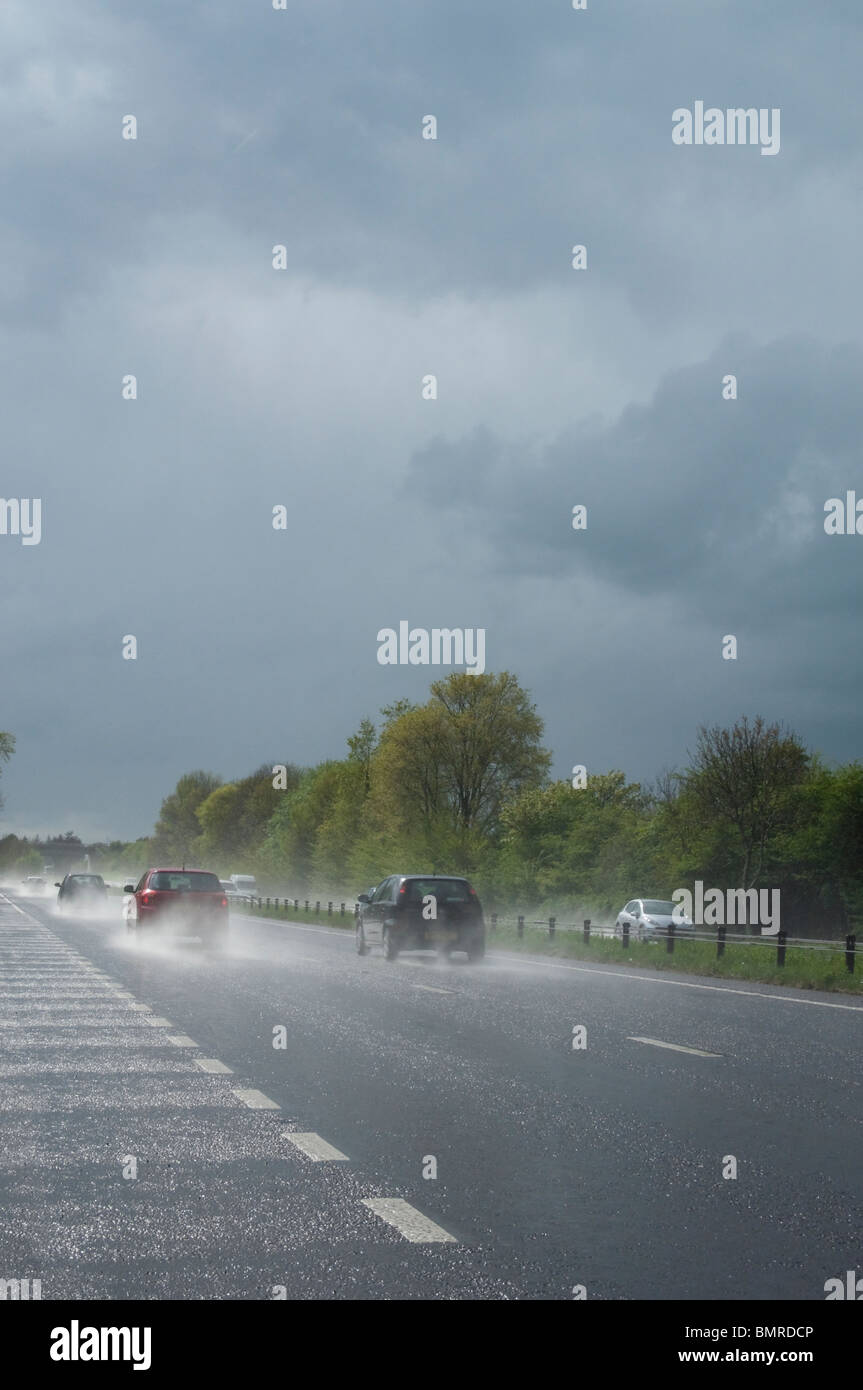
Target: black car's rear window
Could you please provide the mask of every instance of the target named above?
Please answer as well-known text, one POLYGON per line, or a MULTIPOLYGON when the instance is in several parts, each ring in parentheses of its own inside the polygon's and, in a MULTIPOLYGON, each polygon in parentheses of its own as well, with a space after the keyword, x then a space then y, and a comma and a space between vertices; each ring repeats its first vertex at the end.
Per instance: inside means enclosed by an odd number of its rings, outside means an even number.
POLYGON ((222 892, 220 882, 214 873, 194 872, 161 872, 154 874, 151 878, 149 886, 156 891, 201 892, 222 892))
POLYGON ((77 883, 93 886, 104 886, 104 882, 101 876, 97 875, 91 875, 79 874, 71 876, 71 881, 77 883))
POLYGON ((458 903, 470 901, 469 883, 465 880, 436 878, 410 880, 407 885, 407 901, 412 904, 421 902, 424 897, 433 895, 439 904, 450 902, 458 903))

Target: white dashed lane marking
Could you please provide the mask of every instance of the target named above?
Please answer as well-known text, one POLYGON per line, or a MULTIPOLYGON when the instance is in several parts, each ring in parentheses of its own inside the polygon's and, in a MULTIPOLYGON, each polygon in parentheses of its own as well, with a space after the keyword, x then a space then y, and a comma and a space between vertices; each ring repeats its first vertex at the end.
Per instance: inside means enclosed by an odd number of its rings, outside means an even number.
POLYGON ((270 1109, 279 1110, 280 1106, 258 1090, 250 1088, 233 1088, 232 1092, 243 1104, 252 1109, 270 1109))
POLYGON ((632 1036, 626 1040, 633 1041, 662 1048, 704 1057, 718 1057, 722 1055, 687 1046, 645 1037, 632 1036))
MULTIPOLYGON (((82 1064, 71 1063, 76 1073, 87 1078, 87 1093, 78 1097, 83 1106, 101 1096, 101 1078, 118 1070, 135 1079, 142 1049, 170 1044, 173 1048, 200 1050, 199 1044, 146 1004, 138 1002, 128 989, 92 965, 12 903, 0 899, 0 911, 12 907, 24 923, 0 923, 0 966, 8 972, 0 977, 0 1029, 4 1029, 10 1046, 23 1048, 28 1044, 15 1042, 15 1033, 24 1032, 43 1050, 43 1039, 67 1039, 72 1050, 83 1051, 82 1064), (121 1048, 120 1066, 87 1057, 87 1047, 121 1048)), ((233 1077, 232 1069, 215 1057, 177 1058, 173 1067, 180 1070, 176 1080, 165 1083, 164 1103, 172 1108, 195 1108, 202 1102, 196 1085, 189 1091, 191 1075, 199 1074, 199 1086, 224 1087, 222 1105, 232 1097, 251 1111, 280 1111, 280 1105, 258 1089, 220 1083, 219 1077, 233 1077)), ((411 1243, 457 1243, 455 1237, 400 1198, 372 1198, 362 1201, 367 1210, 411 1243)), ((350 1158, 316 1133, 283 1131, 282 1137, 291 1148, 316 1163, 348 1163, 350 1158)), ((6 1069, 10 1076, 24 1076, 36 1064, 26 1056, 6 1069)), ((142 1100, 149 1108, 153 1103, 146 1091, 141 1098, 132 1090, 124 1098, 123 1105, 135 1110, 142 1100)), ((51 1073, 71 1067, 68 1055, 61 1062, 41 1068, 40 1080, 48 1081, 51 1073)), ((417 983, 416 988, 439 994, 453 994, 459 991, 417 983)), ((207 1092, 206 1104, 219 1107, 219 1092, 207 1092)))
POLYGON ((398 1231, 404 1238, 413 1243, 456 1243, 456 1238, 402 1199, 388 1198, 363 1199, 363 1204, 377 1216, 398 1231))
POLYGON ((347 1156, 332 1146, 320 1136, 314 1132, 302 1133, 284 1131, 283 1138, 290 1143, 306 1156, 315 1161, 349 1161, 347 1156))

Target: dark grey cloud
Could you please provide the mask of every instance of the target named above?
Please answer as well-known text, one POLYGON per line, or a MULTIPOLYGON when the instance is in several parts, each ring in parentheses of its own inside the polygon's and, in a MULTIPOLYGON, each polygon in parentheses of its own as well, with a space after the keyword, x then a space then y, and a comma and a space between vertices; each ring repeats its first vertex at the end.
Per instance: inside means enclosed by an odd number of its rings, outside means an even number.
POLYGON ((361 717, 404 693, 420 699, 429 673, 377 666, 375 632, 398 623, 487 627, 489 665, 517 670, 547 718, 558 773, 579 760, 647 775, 680 757, 698 721, 756 710, 790 720, 834 757, 861 756, 859 644, 852 630, 860 576, 855 540, 822 536, 822 501, 860 480, 859 142, 861 18, 857 4, 625 2, 575 13, 559 0, 370 4, 295 0, 284 14, 232 0, 138 7, 10 1, 0 18, 1 347, 4 448, 0 495, 43 497, 43 543, 31 549, 0 536, 1 725, 18 734, 18 752, 4 777, 6 827, 128 835, 145 832, 176 776, 195 765, 238 776, 270 756, 303 761, 338 755, 361 717), (782 107, 782 153, 672 146, 671 111, 695 101, 782 107), (740 630, 741 661, 718 660, 718 633, 740 630), (568 519, 574 502, 590 506, 589 532, 575 536, 568 519), (120 639, 131 631, 141 642, 138 663, 120 661, 120 639), (122 402, 118 384, 126 372, 139 376, 139 400, 122 402), (739 374, 740 400, 720 400, 723 373, 739 374), (589 270, 569 269, 572 243, 589 245, 589 270), (440 399, 422 402, 419 379, 437 373, 440 399), (420 117, 437 115, 440 140, 420 140, 420 117), (138 116, 140 140, 120 140, 120 118, 138 116), (273 243, 288 246, 289 271, 270 269, 273 243), (287 534, 268 524, 275 503, 289 506, 287 534))
MULTIPOLYGON (((859 598, 861 564, 854 545, 824 534, 824 501, 856 486, 863 499, 859 444, 863 433, 863 351, 860 344, 825 345, 811 339, 785 339, 760 348, 742 339, 725 341, 705 362, 669 373, 648 405, 628 406, 613 423, 581 425, 538 447, 499 439, 482 428, 460 441, 433 440, 414 454, 404 495, 422 494, 428 504, 462 520, 459 539, 483 524, 493 558, 508 570, 560 577, 584 570, 637 593, 672 593, 700 611, 714 615, 731 601, 757 592, 753 621, 759 624, 763 600, 780 595, 790 622, 820 612, 836 617, 852 613, 859 598), (588 506, 588 529, 573 534, 570 517, 575 503, 588 506), (721 389, 727 373, 737 376, 737 400, 724 400, 721 389)), ((763 621, 775 623, 772 609, 763 621)))

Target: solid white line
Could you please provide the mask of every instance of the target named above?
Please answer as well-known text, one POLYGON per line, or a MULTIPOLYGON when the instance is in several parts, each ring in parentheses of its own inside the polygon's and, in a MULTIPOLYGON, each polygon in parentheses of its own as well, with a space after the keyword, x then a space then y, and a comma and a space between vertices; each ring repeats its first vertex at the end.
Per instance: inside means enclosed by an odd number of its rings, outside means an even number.
POLYGON ((582 967, 566 965, 559 962, 537 960, 512 954, 493 952, 487 958, 502 960, 508 963, 519 963, 544 968, 559 969, 578 973, 602 975, 637 983, 654 983, 663 985, 739 995, 744 997, 759 998, 794 1004, 836 1009, 855 1012, 863 1012, 863 1004, 858 1006, 773 994, 718 985, 709 985, 629 973, 624 970, 608 970, 587 966, 582 967))
POLYGON ((211 1058, 195 1058, 194 1063, 202 1070, 211 1074, 233 1074, 231 1069, 219 1060, 211 1058))
MULTIPOLYGON (((30 920, 36 922, 38 919, 33 918, 21 909, 7 897, 3 894, 3 899, 4 903, 11 907, 21 915, 30 920)), ((39 923, 40 927, 43 924, 39 923)))
POLYGON ((404 1238, 413 1243, 456 1243, 456 1239, 439 1226, 402 1199, 381 1198, 379 1199, 362 1199, 363 1204, 382 1220, 396 1229, 404 1238))
POLYGON ((280 1109, 280 1106, 258 1090, 246 1088, 232 1088, 232 1093, 246 1106, 253 1109, 280 1109))
MULTIPOLYGON (((32 1015, 43 1015, 47 1013, 55 1017, 63 1013, 73 1020, 83 1015, 114 1012, 111 1016, 119 1021, 125 1006, 120 1002, 102 996, 90 1000, 53 1002, 43 997, 37 1002, 19 999, 15 1002, 20 1010, 27 1010, 32 1015)), ((12 1000, 5 1000, 3 1006, 9 1010, 12 1006, 12 1000)), ((139 1017, 135 1021, 140 1024, 148 1020, 139 1017)))
POLYGON ((267 923, 273 926, 287 927, 312 934, 322 934, 332 937, 344 937, 353 950, 354 944, 353 928, 334 928, 314 927, 292 922, 288 920, 283 921, 271 918, 260 918, 245 914, 235 914, 244 920, 258 924, 267 923))
POLYGON ((70 967, 62 967, 49 971, 33 971, 20 969, 10 972, 6 968, 6 964, 0 960, 4 973, 4 983, 11 985, 26 984, 42 984, 54 982, 81 984, 87 984, 96 983, 105 988, 102 981, 96 980, 85 972, 74 970, 70 967))
POLYGON ((91 985, 81 982, 77 984, 56 982, 51 984, 28 982, 23 984, 11 982, 4 982, 4 986, 0 991, 0 997, 12 1000, 17 999, 23 1003, 33 999, 39 1000, 45 999, 49 1000, 79 998, 113 1000, 115 997, 111 991, 106 991, 103 986, 91 985))
POLYGON ((718 1057, 722 1055, 702 1050, 688 1046, 675 1044, 646 1037, 632 1036, 627 1039, 628 1040, 704 1057, 718 1057))
POLYGON ((107 1019, 93 1015, 90 1021, 82 1021, 81 1015, 77 1015, 73 1022, 59 1021, 55 1018, 45 1021, 37 1021, 30 1018, 24 1018, 16 1020, 0 1020, 0 1027, 4 1028, 24 1030, 45 1029, 68 1029, 83 1030, 107 1028, 140 1028, 141 1024, 137 1020, 120 1017, 107 1019))
POLYGON ((282 1137, 296 1147, 305 1155, 314 1161, 349 1161, 346 1155, 332 1146, 320 1136, 313 1132, 301 1133, 284 1131, 282 1137))

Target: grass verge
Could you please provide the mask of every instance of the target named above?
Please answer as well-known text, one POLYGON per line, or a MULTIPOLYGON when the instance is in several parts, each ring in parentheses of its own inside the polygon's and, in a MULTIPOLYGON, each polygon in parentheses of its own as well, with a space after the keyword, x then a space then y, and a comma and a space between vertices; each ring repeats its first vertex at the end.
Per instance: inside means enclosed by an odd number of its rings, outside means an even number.
MULTIPOLYGON (((846 970, 843 943, 832 943, 837 949, 829 950, 788 946, 784 966, 778 966, 776 944, 727 945, 723 957, 717 957, 715 944, 705 941, 675 941, 674 952, 668 953, 664 943, 631 943, 625 952, 620 940, 592 935, 590 942, 585 944, 582 933, 559 928, 553 939, 537 928, 526 927, 524 938, 518 938, 516 926, 500 923, 493 932, 487 922, 487 948, 561 959, 571 959, 706 976, 822 991, 856 994, 863 993, 863 952, 857 956, 853 975, 846 970)), ((238 908, 242 913, 306 925, 329 926, 354 931, 353 903, 349 903, 343 918, 336 903, 331 917, 324 906, 319 914, 312 909, 238 908)))

